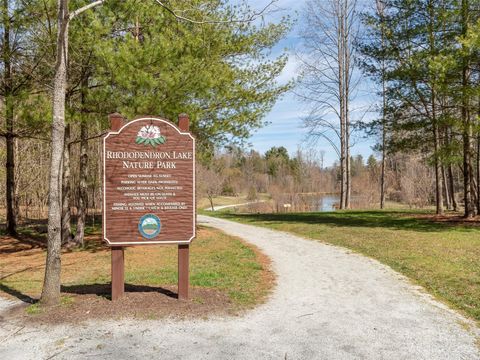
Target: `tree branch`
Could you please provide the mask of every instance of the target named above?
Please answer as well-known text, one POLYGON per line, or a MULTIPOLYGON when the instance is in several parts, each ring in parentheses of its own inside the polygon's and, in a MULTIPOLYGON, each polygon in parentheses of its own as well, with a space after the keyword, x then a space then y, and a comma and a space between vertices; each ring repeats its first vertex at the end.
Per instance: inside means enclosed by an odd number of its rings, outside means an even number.
POLYGON ((75 17, 88 10, 99 5, 101 5, 107 0, 97 0, 74 11, 69 14, 69 20, 71 20, 75 17))
MULTIPOLYGON (((99 134, 89 137, 85 139, 83 139, 87 141, 99 138, 104 136, 109 133, 106 131, 99 134)), ((76 144, 77 143, 81 142, 82 139, 77 139, 69 142, 68 145, 76 144)))
POLYGON ((163 1, 159 0, 155 0, 155 2, 176 18, 183 21, 189 22, 195 24, 214 24, 237 23, 242 23, 255 21, 258 17, 264 14, 269 7, 278 0, 272 0, 260 11, 252 14, 251 16, 244 19, 215 20, 196 20, 185 17, 181 15, 177 11, 166 5, 163 1))

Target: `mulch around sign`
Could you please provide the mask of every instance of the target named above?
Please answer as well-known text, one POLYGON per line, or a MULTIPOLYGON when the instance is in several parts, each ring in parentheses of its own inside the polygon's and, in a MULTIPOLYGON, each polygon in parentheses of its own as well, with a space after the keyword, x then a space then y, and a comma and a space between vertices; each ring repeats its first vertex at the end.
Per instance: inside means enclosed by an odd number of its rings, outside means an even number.
POLYGON ((67 323, 72 324, 84 322, 89 320, 134 318, 135 319, 150 319, 173 318, 178 319, 205 318, 213 316, 236 315, 236 308, 227 295, 217 290, 201 288, 191 288, 189 300, 177 300, 176 288, 139 286, 127 285, 125 295, 120 299, 113 301, 109 300, 110 285, 90 285, 86 288, 67 288, 63 289, 61 305, 50 307, 43 307, 39 305, 22 304, 11 309, 0 321, 13 321, 21 323, 60 324, 67 323))

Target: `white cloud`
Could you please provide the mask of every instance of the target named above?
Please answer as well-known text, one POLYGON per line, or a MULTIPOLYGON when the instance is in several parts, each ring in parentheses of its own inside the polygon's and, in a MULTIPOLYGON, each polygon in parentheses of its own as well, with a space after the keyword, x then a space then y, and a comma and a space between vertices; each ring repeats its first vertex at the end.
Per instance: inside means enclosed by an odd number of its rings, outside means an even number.
POLYGON ((284 68, 281 73, 277 79, 278 84, 285 84, 288 82, 297 78, 300 63, 296 56, 292 54, 289 54, 289 57, 287 62, 284 68))

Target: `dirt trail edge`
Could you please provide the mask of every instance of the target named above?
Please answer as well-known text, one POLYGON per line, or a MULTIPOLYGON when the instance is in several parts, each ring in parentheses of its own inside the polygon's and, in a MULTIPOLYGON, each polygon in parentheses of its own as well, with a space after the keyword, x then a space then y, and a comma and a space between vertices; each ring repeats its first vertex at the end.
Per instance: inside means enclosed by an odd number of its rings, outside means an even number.
POLYGON ((130 359, 134 358, 159 359, 380 359, 480 359, 480 353, 477 346, 479 331, 475 324, 431 298, 399 274, 375 261, 349 251, 285 233, 199 215, 198 221, 239 237, 257 246, 272 259, 273 268, 277 275, 278 284, 267 303, 242 316, 221 319, 177 321, 171 320, 147 321, 130 320, 89 322, 79 326, 35 326, 18 329, 0 325, 0 359, 82 359, 88 356, 104 359, 130 359))

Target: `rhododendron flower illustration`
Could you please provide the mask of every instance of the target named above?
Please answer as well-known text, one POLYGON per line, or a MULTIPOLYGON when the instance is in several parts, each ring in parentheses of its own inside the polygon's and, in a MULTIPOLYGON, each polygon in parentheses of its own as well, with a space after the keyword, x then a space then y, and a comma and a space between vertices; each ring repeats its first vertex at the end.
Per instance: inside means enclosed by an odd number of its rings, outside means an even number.
POLYGON ((160 144, 164 144, 166 141, 166 137, 160 134, 160 130, 158 126, 150 125, 146 125, 141 128, 137 135, 135 142, 138 144, 150 145, 154 147, 160 144))

